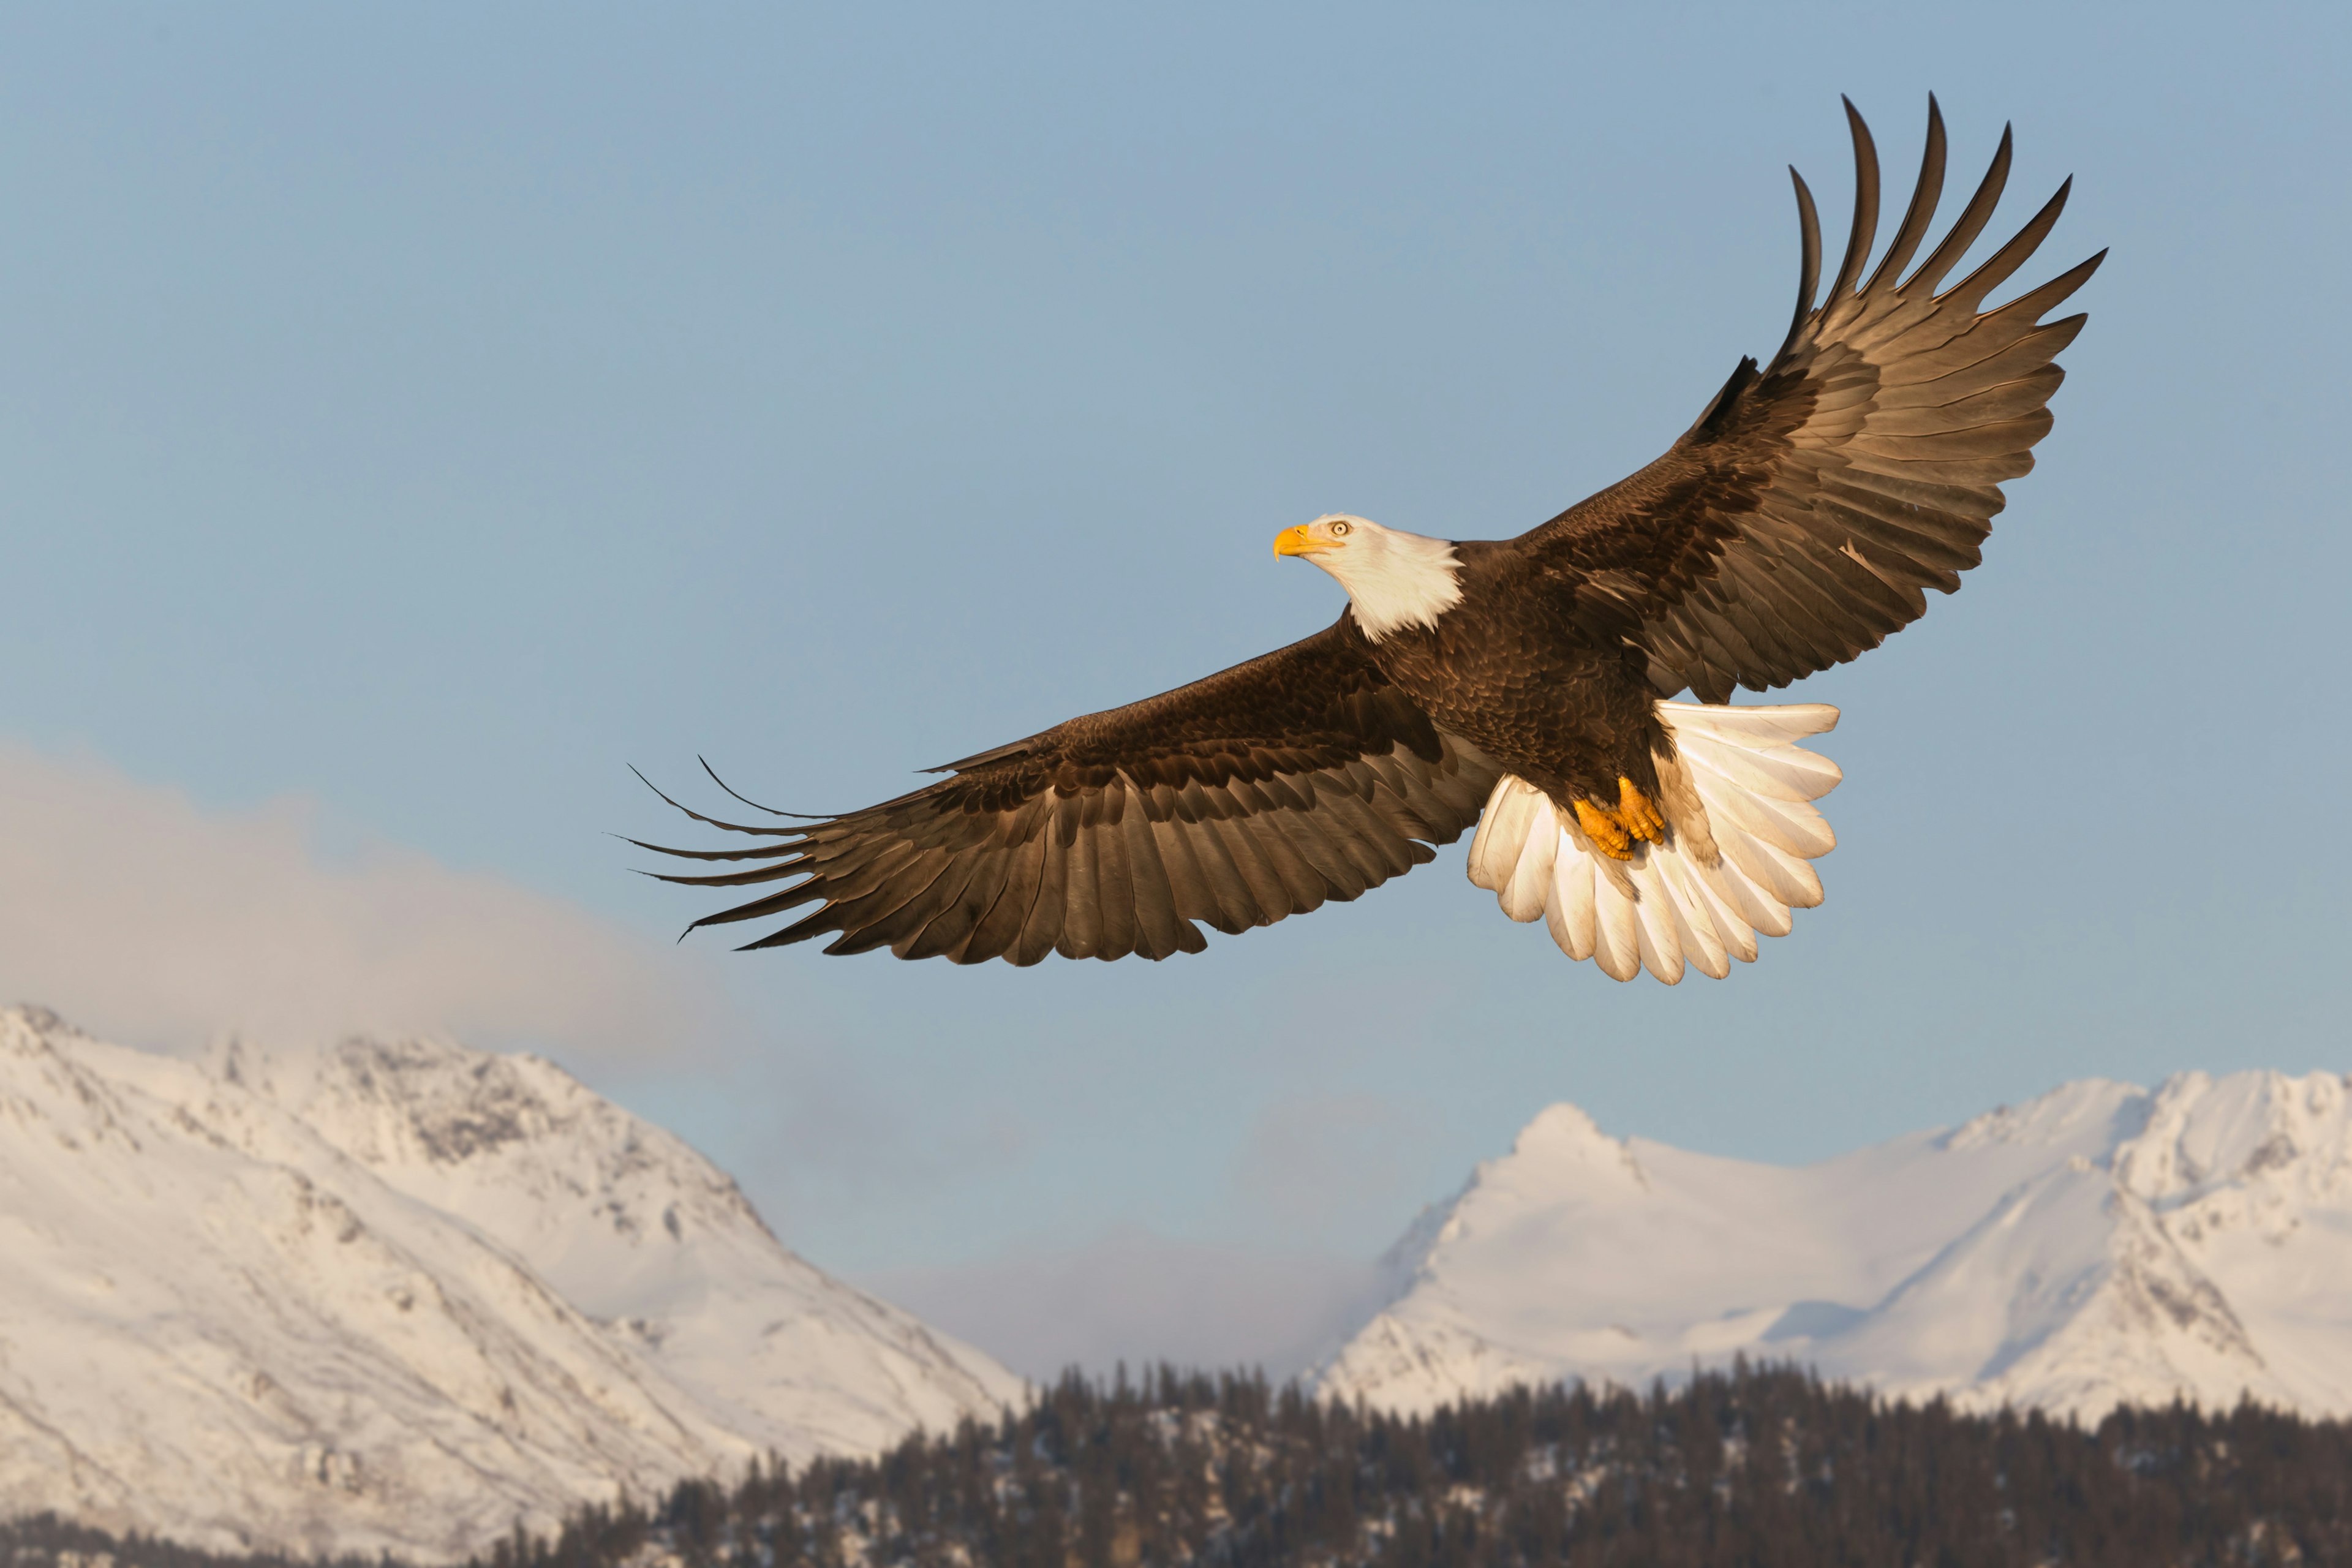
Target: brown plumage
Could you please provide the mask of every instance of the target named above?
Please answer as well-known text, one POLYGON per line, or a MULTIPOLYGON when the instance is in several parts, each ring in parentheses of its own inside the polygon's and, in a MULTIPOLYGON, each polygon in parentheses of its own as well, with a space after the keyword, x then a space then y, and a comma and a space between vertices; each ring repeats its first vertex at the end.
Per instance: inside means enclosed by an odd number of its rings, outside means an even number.
POLYGON ((2004 501, 1999 483, 2029 471, 2062 372, 2052 362, 2086 319, 2040 320, 2089 278, 2104 252, 1989 314, 1980 304, 2028 258, 2059 216, 2065 187, 1984 265, 1940 296, 1935 290, 1989 221, 2010 167, 2008 132, 1983 183, 1924 263, 1902 276, 1927 237, 1942 184, 1946 136, 1931 98, 1925 165, 1893 243, 1863 280, 1878 223, 1878 165, 1866 126, 1849 102, 1858 193, 1850 243, 1824 303, 1814 305, 1822 250, 1811 193, 1796 179, 1804 248, 1798 309, 1786 340, 1767 367, 1745 359, 1685 436, 1650 466, 1515 540, 1444 544, 1342 518, 1292 531, 1281 552, 1309 553, 1346 582, 1347 551, 1412 543, 1394 615, 1351 581, 1352 607, 1325 631, 1209 679, 950 764, 951 777, 890 802, 834 818, 750 826, 687 814, 753 842, 732 849, 658 851, 741 868, 663 879, 727 889, 791 883, 695 922, 699 927, 819 907, 749 945, 765 948, 834 934, 827 951, 1034 963, 1046 955, 1159 958, 1206 945, 1193 921, 1233 933, 1358 894, 1423 862, 1476 822, 1499 778, 1516 773, 1558 805, 1619 805, 1622 779, 1649 796, 1685 797, 1657 700, 1687 689, 1703 703, 1725 703, 1735 687, 1773 689, 1860 654, 1925 612, 1924 588, 1955 591, 2004 501))

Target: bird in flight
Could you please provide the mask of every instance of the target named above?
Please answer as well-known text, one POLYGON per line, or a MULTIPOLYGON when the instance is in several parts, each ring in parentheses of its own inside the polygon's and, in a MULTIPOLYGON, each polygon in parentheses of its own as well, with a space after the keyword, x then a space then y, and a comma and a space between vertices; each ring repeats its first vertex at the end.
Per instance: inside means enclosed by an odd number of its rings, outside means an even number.
POLYGON ((1765 366, 1745 357, 1685 435, 1648 467, 1514 539, 1446 541, 1338 513, 1283 531, 1273 549, 1328 572, 1350 597, 1338 622, 1305 639, 1162 695, 1069 721, 934 770, 950 775, 912 794, 832 818, 777 813, 749 826, 678 810, 751 842, 711 849, 644 848, 735 868, 662 879, 699 887, 763 889, 695 927, 806 912, 746 945, 763 949, 832 935, 825 952, 1033 963, 1047 956, 1159 959, 1207 945, 1196 921, 1231 934, 1350 899, 1424 862, 1475 824, 1467 870, 1515 921, 1544 921, 1559 950, 1621 980, 1725 974, 1823 896, 1811 865, 1835 840, 1813 803, 1841 779, 1836 764, 1796 743, 1835 724, 1829 705, 1730 706, 1734 689, 1772 689, 1854 657, 1925 613, 1925 589, 1955 592, 2004 502, 2000 483, 2028 473, 2063 373, 2053 362, 2087 318, 2042 319, 2088 279, 2105 251, 1988 312, 1982 302, 2032 255, 2061 215, 2067 185, 1969 275, 1937 292, 1990 219, 2012 161, 2008 130, 1977 191, 1915 269, 1942 194, 1947 135, 1931 96, 1923 168, 1892 242, 1864 277, 1879 224, 1879 169, 1869 130, 1848 101, 1857 188, 1850 239, 1826 297, 1815 304, 1822 252, 1813 198, 1792 168, 1801 235, 1801 289, 1788 336, 1765 366))

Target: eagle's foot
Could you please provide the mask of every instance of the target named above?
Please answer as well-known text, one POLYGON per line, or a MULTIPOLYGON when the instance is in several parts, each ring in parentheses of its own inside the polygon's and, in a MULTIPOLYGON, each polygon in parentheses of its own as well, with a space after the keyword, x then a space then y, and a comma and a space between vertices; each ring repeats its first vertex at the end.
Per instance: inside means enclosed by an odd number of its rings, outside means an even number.
POLYGON ((1605 811, 1585 799, 1578 798, 1573 804, 1580 828, 1601 852, 1614 859, 1624 860, 1632 858, 1631 837, 1613 813, 1605 811))
POLYGON ((1573 803, 1579 826, 1598 849, 1613 859, 1630 860, 1636 842, 1664 843, 1666 825, 1655 803, 1629 778, 1621 776, 1619 803, 1614 810, 1580 798, 1573 803))
POLYGON ((1665 821, 1655 804, 1630 778, 1620 775, 1620 805, 1615 816, 1633 838, 1654 843, 1664 843, 1665 821))

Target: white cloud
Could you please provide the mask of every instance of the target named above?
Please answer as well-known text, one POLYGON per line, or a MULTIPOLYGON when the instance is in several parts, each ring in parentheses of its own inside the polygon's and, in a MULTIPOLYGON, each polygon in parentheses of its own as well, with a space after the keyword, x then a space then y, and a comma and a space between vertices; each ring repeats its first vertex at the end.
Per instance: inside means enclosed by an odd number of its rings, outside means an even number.
POLYGON ((138 783, 96 760, 62 760, 0 744, 0 1001, 43 1002, 96 1032, 126 1041, 181 1047, 232 1027, 273 1039, 307 1040, 353 1031, 445 1030, 479 1043, 562 1048, 614 1058, 707 1039, 723 1021, 701 959, 669 950, 576 907, 488 875, 455 871, 415 852, 379 845, 328 862, 315 846, 316 809, 290 798, 242 813, 207 813, 175 790, 138 783))

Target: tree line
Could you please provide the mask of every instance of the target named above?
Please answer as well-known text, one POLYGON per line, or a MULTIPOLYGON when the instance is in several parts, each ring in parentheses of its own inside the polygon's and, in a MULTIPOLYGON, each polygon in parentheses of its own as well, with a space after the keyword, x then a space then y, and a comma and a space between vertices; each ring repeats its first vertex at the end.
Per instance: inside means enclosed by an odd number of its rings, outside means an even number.
POLYGON ((2035 1412, 1963 1415, 1943 1403, 1894 1404, 1792 1368, 1741 1364, 1672 1389, 1524 1388, 1413 1417, 1320 1401, 1258 1376, 1155 1371, 1138 1381, 1066 1376, 1026 1408, 903 1444, 877 1459, 757 1467, 738 1483, 685 1482, 655 1506, 583 1509, 553 1535, 505 1542, 475 1568, 605 1568, 657 1554, 690 1568, 2030 1568, 2352 1563, 2352 1428, 2257 1408, 2117 1410, 2092 1430, 2035 1412))
MULTIPOLYGON (((1024 1407, 940 1435, 917 1434, 877 1458, 756 1463, 740 1479, 683 1481, 659 1499, 586 1505, 549 1533, 515 1532, 469 1568, 2236 1568, 2352 1563, 2352 1426, 2264 1410, 2119 1409, 2091 1428, 2034 1412, 1962 1415, 1943 1403, 1893 1403, 1791 1367, 1740 1364, 1642 1392, 1580 1385, 1519 1389, 1406 1416, 1320 1400, 1258 1375, 1155 1369, 1139 1378, 1066 1375, 1024 1407)), ((151 1541, 114 1542, 50 1519, 0 1526, 0 1568, 287 1568, 282 1559, 215 1557, 151 1541)))

